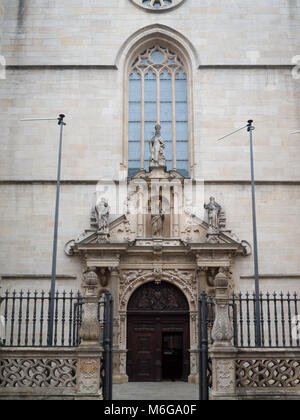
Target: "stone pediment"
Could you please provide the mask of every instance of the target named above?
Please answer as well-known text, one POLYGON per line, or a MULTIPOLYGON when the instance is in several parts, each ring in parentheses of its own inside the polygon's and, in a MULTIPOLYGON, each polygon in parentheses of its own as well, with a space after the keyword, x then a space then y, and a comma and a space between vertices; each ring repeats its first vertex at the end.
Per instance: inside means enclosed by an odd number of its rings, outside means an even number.
POLYGON ((226 227, 226 215, 220 204, 212 196, 204 208, 207 212, 207 222, 192 213, 194 211, 199 211, 199 203, 201 199, 195 201, 191 192, 194 184, 193 180, 185 178, 175 170, 167 171, 165 166, 157 166, 153 165, 147 173, 144 169, 128 179, 127 188, 125 192, 127 213, 122 215, 111 214, 111 208, 109 202, 109 197, 99 197, 91 212, 90 221, 90 228, 86 229, 76 240, 69 241, 66 246, 66 254, 71 255, 77 249, 99 248, 117 249, 119 244, 123 248, 149 249, 156 250, 160 248, 172 249, 176 248, 181 249, 187 248, 194 249, 231 249, 247 255, 252 252, 248 242, 242 241, 226 227))
POLYGON ((180 173, 175 170, 166 171, 165 168, 159 167, 155 168, 151 168, 149 172, 142 170, 138 172, 129 179, 143 179, 147 180, 156 179, 164 179, 168 180, 179 179, 181 180, 186 179, 180 173))
MULTIPOLYGON (((95 228, 86 229, 82 234, 77 237, 77 239, 69 241, 65 247, 65 251, 68 255, 72 255, 74 247, 82 245, 89 246, 93 246, 101 244, 122 243, 129 243, 135 239, 135 235, 131 232, 129 220, 127 219, 125 215, 110 215, 109 220, 109 233, 102 234, 95 228)), ((93 214, 92 212, 91 225, 95 224, 94 223, 93 214)))
POLYGON ((189 222, 179 238, 139 238, 133 228, 132 230, 130 219, 135 220, 132 216, 120 215, 122 216, 110 216, 109 225, 109 235, 103 235, 94 228, 87 229, 75 240, 69 241, 66 245, 65 250, 68 255, 73 255, 75 249, 94 249, 100 247, 110 250, 117 246, 117 248, 122 244, 124 249, 131 248, 151 249, 153 251, 161 249, 176 249, 207 250, 211 249, 215 250, 219 249, 221 250, 226 249, 236 251, 248 256, 251 252, 251 246, 246 241, 240 241, 238 237, 229 230, 220 231, 215 237, 213 242, 208 242, 209 232, 210 227, 208 223, 199 219, 195 216, 191 218, 193 222, 189 222))
MULTIPOLYGON (((209 238, 210 233, 210 227, 207 222, 200 219, 195 216, 191 216, 188 221, 187 221, 183 239, 187 242, 200 243, 207 243, 209 238)), ((216 235, 216 243, 233 244, 240 244, 241 242, 237 236, 228 229, 220 229, 216 235)))

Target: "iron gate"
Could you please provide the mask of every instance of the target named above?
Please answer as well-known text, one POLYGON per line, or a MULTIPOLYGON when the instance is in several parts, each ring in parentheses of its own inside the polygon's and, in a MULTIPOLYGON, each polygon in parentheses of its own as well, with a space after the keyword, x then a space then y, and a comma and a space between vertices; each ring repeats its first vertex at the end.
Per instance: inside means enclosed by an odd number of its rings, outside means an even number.
POLYGON ((208 347, 211 342, 211 330, 213 325, 214 315, 214 304, 213 299, 204 292, 200 296, 198 303, 198 341, 199 357, 198 361, 199 367, 199 400, 205 401, 209 399, 209 390, 212 385, 212 371, 211 360, 208 355, 208 347))
MULTIPOLYGON (((107 291, 105 294, 103 301, 103 332, 102 337, 103 355, 101 359, 100 374, 100 388, 102 391, 102 395, 104 400, 112 400, 112 389, 113 367, 113 299, 111 293, 107 291)), ((101 309, 99 307, 99 312, 101 309)))

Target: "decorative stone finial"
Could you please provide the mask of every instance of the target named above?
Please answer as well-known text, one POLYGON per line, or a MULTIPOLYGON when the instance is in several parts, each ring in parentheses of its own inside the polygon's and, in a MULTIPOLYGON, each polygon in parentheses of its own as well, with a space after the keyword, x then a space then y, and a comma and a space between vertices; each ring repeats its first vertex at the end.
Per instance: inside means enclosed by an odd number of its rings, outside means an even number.
POLYGON ((83 287, 85 291, 85 295, 88 296, 92 296, 96 295, 96 290, 98 286, 99 278, 95 271, 91 270, 90 270, 85 273, 84 272, 83 281, 83 287))
POLYGON ((229 307, 228 284, 228 280, 225 274, 219 271, 215 278, 215 285, 216 289, 215 302, 216 313, 215 320, 212 331, 212 337, 214 341, 214 347, 226 347, 231 346, 231 341, 233 337, 233 332, 229 315, 229 307))
POLYGON ((98 319, 98 302, 97 291, 99 279, 97 273, 91 269, 84 274, 83 283, 83 289, 85 290, 82 307, 82 323, 80 331, 80 336, 82 340, 81 345, 85 346, 90 345, 98 345, 99 341, 100 333, 100 327, 98 319))

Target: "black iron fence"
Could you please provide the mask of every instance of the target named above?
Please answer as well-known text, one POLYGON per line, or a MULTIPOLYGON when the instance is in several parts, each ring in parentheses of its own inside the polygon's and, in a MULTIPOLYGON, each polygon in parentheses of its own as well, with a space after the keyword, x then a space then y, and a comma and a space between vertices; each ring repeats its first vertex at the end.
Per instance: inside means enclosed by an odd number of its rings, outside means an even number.
MULTIPOLYGON (((0 309, 1 323, 1 336, 2 345, 8 347, 47 347, 47 337, 49 317, 50 292, 25 291, 21 291, 5 292, 0 309)), ((75 347, 79 345, 79 330, 81 325, 82 313, 82 297, 79 292, 62 292, 56 291, 54 301, 54 313, 53 324, 54 328, 53 347, 75 347)))
MULTIPOLYGON (((233 342, 235 347, 244 348, 255 348, 255 327, 257 322, 260 322, 261 338, 261 347, 266 348, 298 348, 300 345, 300 300, 296 293, 272 293, 260 294, 259 301, 259 314, 256 313, 255 308, 256 299, 255 294, 247 293, 244 294, 232 295, 229 301, 229 315, 232 323, 234 334, 233 342)), ((200 344, 203 340, 212 345, 211 330, 213 325, 215 314, 215 307, 214 298, 202 292, 199 302, 199 323, 200 329, 199 336, 200 344), (205 335, 207 331, 207 338, 203 339, 205 335)))
MULTIPOLYGON (((25 291, 6 291, 4 295, 1 299, 0 312, 0 333, 1 345, 5 347, 48 347, 47 340, 49 317, 50 292, 25 291)), ((53 328, 54 334, 52 347, 76 347, 80 345, 80 328, 82 324, 82 295, 78 292, 56 291, 54 301, 54 307, 53 328)), ((98 320, 102 327, 101 342, 104 348, 106 342, 112 335, 112 331, 106 329, 108 328, 112 329, 111 308, 113 304, 111 295, 108 293, 98 301, 98 320)))
MULTIPOLYGON (((49 316, 50 293, 43 292, 18 291, 8 292, 7 290, 0 300, 0 332, 1 346, 6 347, 26 348, 27 347, 48 347, 47 339, 49 316)), ((53 329, 54 333, 52 347, 63 348, 79 347, 80 343, 80 328, 82 324, 83 299, 80 292, 59 292, 55 292, 54 307, 53 329)), ((98 302, 98 318, 101 328, 101 332, 100 343, 103 347, 102 356, 99 373, 101 378, 100 386, 104 400, 112 400, 113 342, 113 299, 111 293, 107 292, 98 302)))
POLYGON ((234 337, 234 346, 241 348, 255 348, 255 327, 258 321, 260 323, 261 339, 261 347, 270 348, 298 348, 300 344, 300 332, 299 328, 300 324, 300 300, 295 292, 294 294, 272 293, 260 294, 259 301, 260 312, 256 315, 255 306, 256 299, 255 294, 244 293, 246 294, 233 295, 230 304, 232 311, 231 316, 233 321, 234 337))
MULTIPOLYGON (((300 300, 295 293, 291 294, 275 293, 260 294, 259 301, 259 314, 255 312, 256 296, 247 292, 244 294, 232 295, 229 300, 229 315, 232 322, 234 335, 233 342, 234 346, 240 348, 256 348, 255 334, 257 322, 260 322, 261 338, 261 348, 299 348, 300 344, 300 300)), ((208 354, 208 348, 213 342, 211 334, 215 316, 215 305, 214 298, 204 292, 200 295, 198 310, 198 337, 199 341, 198 345, 199 353, 199 396, 200 400, 207 400, 212 383, 211 361, 208 354)))

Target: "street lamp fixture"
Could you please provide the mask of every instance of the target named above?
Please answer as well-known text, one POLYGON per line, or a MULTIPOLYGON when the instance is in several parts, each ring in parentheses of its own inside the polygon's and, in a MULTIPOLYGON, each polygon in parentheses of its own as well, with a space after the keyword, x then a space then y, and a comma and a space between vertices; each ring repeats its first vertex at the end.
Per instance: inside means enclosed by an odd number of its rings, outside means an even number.
POLYGON ((47 346, 52 346, 53 342, 54 313, 55 294, 56 274, 57 249, 58 227, 59 206, 60 192, 61 165, 62 146, 63 134, 63 127, 67 124, 64 122, 65 114, 60 114, 58 118, 25 118, 20 121, 50 121, 57 120, 60 127, 59 149, 58 154, 57 183, 56 184, 56 200, 55 209, 54 232, 53 244, 52 263, 52 267, 51 284, 49 300, 48 321, 47 346))
POLYGON ((255 185, 254 165, 253 142, 253 132, 255 128, 253 125, 253 120, 248 120, 248 124, 245 126, 217 140, 220 141, 246 128, 249 133, 250 141, 250 155, 251 177, 252 204, 252 212, 253 234, 254 265, 255 281, 255 343, 256 347, 261 347, 261 330, 260 301, 259 303, 260 295, 259 275, 258 262, 258 256, 257 233, 256 210, 255 185))

